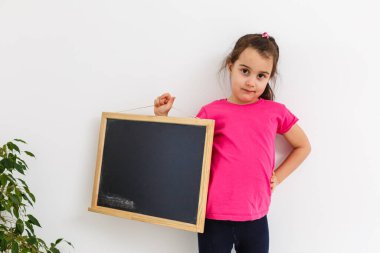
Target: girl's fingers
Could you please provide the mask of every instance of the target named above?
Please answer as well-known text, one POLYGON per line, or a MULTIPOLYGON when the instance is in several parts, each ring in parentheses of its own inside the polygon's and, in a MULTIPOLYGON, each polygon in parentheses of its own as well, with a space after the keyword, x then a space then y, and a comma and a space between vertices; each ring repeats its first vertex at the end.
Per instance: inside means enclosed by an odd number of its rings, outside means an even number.
POLYGON ((154 102, 154 104, 157 108, 158 106, 159 108, 160 104, 159 98, 156 98, 154 102))
POLYGON ((172 98, 170 94, 171 93, 166 93, 162 94, 159 98, 158 96, 159 101, 159 105, 163 105, 168 103, 171 99, 172 98))
POLYGON ((171 107, 174 102, 175 97, 171 96, 170 93, 165 93, 160 96, 156 97, 155 101, 154 99, 154 104, 155 110, 170 110, 171 107))
POLYGON ((276 174, 272 175, 271 180, 271 182, 276 182, 277 184, 278 181, 276 175, 274 175, 276 174))
POLYGON ((159 98, 161 98, 170 97, 170 93, 166 93, 162 94, 159 98))
POLYGON ((165 98, 157 97, 154 101, 154 105, 157 107, 161 106, 161 105, 165 104, 165 98))
POLYGON ((163 104, 167 103, 170 99, 172 97, 169 95, 164 95, 166 96, 162 96, 160 99, 160 102, 163 104))

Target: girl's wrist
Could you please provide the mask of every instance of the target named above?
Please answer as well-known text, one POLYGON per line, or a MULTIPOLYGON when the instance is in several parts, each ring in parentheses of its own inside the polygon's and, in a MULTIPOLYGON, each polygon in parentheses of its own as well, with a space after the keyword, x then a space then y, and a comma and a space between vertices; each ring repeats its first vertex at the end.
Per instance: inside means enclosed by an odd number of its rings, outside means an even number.
POLYGON ((277 186, 278 185, 281 183, 282 183, 283 180, 281 178, 276 172, 275 170, 273 173, 276 178, 277 182, 277 186))
POLYGON ((161 114, 155 113, 155 116, 168 116, 168 114, 161 114))

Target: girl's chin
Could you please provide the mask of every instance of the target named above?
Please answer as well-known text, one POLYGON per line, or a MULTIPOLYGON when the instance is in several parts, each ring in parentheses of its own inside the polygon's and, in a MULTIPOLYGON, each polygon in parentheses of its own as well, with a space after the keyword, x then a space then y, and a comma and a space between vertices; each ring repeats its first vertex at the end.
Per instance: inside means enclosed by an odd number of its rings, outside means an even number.
POLYGON ((248 102, 252 101, 256 101, 258 99, 255 94, 251 93, 248 94, 247 92, 246 94, 244 94, 240 96, 239 95, 239 100, 248 102))

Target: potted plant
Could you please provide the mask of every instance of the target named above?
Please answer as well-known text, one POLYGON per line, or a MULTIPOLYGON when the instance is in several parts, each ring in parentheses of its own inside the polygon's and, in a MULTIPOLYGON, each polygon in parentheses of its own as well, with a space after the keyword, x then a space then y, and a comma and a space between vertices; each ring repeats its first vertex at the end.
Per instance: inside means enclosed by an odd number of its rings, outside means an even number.
POLYGON ((26 182, 21 178, 25 173, 28 168, 26 163, 21 156, 25 154, 31 157, 35 157, 34 154, 28 151, 21 151, 14 142, 27 143, 20 139, 14 139, 15 142, 10 141, 3 145, 0 145, 0 252, 19 253, 56 253, 61 251, 56 246, 63 241, 72 246, 71 243, 61 238, 57 240, 49 245, 36 235, 34 229, 35 226, 41 227, 39 221, 31 214, 27 210, 27 206, 33 206, 36 200, 34 195, 30 190, 26 182))

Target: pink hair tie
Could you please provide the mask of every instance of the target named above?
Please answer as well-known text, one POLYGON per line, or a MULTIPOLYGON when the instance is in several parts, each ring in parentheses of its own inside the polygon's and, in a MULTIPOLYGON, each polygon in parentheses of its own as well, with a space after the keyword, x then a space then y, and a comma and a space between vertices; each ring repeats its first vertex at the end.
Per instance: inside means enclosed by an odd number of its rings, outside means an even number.
POLYGON ((262 37, 265 38, 269 39, 269 34, 267 32, 263 32, 265 33, 262 33, 262 37))

